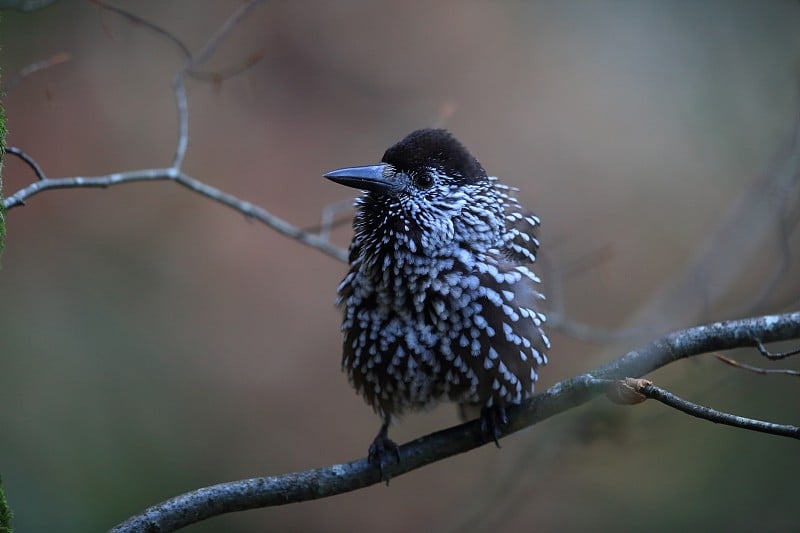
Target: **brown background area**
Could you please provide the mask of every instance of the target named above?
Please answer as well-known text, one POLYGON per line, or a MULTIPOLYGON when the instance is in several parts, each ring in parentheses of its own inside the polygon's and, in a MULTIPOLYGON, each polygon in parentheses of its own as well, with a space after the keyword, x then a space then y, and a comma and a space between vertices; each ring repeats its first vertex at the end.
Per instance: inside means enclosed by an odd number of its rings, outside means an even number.
MULTIPOLYGON (((222 85, 188 81, 191 137, 184 172, 306 227, 317 223, 322 208, 353 193, 320 177, 336 167, 376 162, 387 146, 418 126, 445 125, 470 147, 489 172, 520 188, 520 199, 543 219, 543 254, 563 278, 564 304, 569 317, 600 327, 623 328, 681 273, 721 217, 789 139, 797 109, 800 8, 796 2, 595 1, 591 2, 266 2, 239 28, 206 66, 221 70, 263 50, 263 61, 222 85)), ((51 191, 8 213, 8 236, 0 279, 0 471, 20 531, 100 531, 161 500, 205 484, 340 463, 364 455, 380 421, 351 390, 339 368, 341 338, 332 299, 346 266, 167 182, 93 190, 51 191)), ((800 459, 796 442, 698 422, 654 403, 625 409, 601 400, 483 449, 430 466, 383 485, 329 499, 218 518, 187 531, 379 531, 671 530, 781 530, 797 524, 796 485, 800 459)), ((171 76, 182 60, 178 50, 148 30, 84 2, 61 1, 36 14, 2 13, 0 65, 5 76, 62 51, 72 60, 27 78, 5 97, 11 144, 30 152, 50 176, 90 175, 170 164, 177 132, 171 76)), ((748 375, 705 357, 673 365, 653 376, 661 386, 701 403, 755 417, 797 424, 800 404, 796 379, 748 375)), ((196 51, 238 5, 237 1, 123 2, 119 4, 175 33, 196 51)), ((757 293, 777 252, 767 243, 721 301, 685 300, 685 313, 663 318, 662 328, 721 318, 757 293)), ((602 347, 553 334, 552 363, 541 372, 542 388, 609 359, 637 342, 602 347)), ((456 422, 455 408, 446 405, 428 414, 408 417, 392 431, 400 442, 456 422)), ((767 312, 797 307, 798 264, 792 262, 767 312)), ((6 195, 26 184, 31 172, 9 157, 3 179, 6 195)), ((333 236, 343 246, 351 234, 346 226, 333 236)), ((762 365, 751 353, 729 354, 762 365)))

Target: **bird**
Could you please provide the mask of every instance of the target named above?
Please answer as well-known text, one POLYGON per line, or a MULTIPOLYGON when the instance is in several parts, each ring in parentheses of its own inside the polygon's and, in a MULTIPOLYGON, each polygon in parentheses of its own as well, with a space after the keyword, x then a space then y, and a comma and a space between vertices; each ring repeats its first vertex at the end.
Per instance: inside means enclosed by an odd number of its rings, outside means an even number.
POLYGON ((480 407, 480 427, 486 441, 497 442, 509 420, 505 407, 519 404, 532 396, 539 366, 546 364, 550 341, 544 329, 546 317, 541 308, 540 278, 531 270, 540 244, 537 235, 541 219, 521 207, 512 188, 489 176, 477 159, 449 131, 442 129, 417 129, 386 150, 379 164, 338 169, 323 175, 336 183, 364 191, 356 200, 352 242, 349 248, 349 271, 338 286, 336 304, 342 311, 343 352, 341 365, 350 383, 381 418, 381 426, 368 451, 368 462, 378 468, 381 479, 386 479, 384 469, 393 462, 401 463, 398 445, 388 437, 389 424, 406 413, 425 411, 444 401, 456 402, 462 409, 480 407))

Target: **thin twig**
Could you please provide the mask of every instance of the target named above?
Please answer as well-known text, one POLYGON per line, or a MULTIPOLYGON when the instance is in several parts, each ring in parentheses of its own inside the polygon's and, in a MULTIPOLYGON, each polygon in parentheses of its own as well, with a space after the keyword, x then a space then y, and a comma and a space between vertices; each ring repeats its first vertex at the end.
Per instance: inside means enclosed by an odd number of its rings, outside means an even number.
MULTIPOLYGON (((178 138, 172 164, 173 169, 180 171, 187 152, 189 139, 189 124, 188 101, 185 79, 195 67, 207 61, 236 26, 240 22, 263 0, 251 0, 247 3, 240 6, 225 22, 197 53, 192 54, 187 46, 173 34, 157 25, 122 8, 101 0, 90 0, 98 6, 118 14, 151 30, 166 38, 178 48, 184 57, 184 64, 174 73, 172 85, 175 97, 178 119, 178 138)), ((247 66, 254 65, 256 61, 247 61, 247 66)))
POLYGON ((194 68, 188 72, 188 76, 196 80, 210 82, 217 84, 225 80, 236 76, 248 70, 263 59, 266 54, 265 50, 261 49, 252 53, 239 64, 235 64, 216 71, 205 71, 200 69, 194 68))
POLYGON ((187 94, 185 84, 185 78, 192 69, 208 60, 214 53, 221 43, 240 22, 259 4, 264 0, 252 0, 240 6, 225 22, 197 53, 190 56, 176 72, 173 79, 173 85, 178 113, 178 140, 172 166, 179 171, 186 156, 189 137, 189 120, 187 94))
POLYGON ((713 354, 717 359, 728 365, 755 373, 764 375, 775 374, 787 375, 800 377, 800 371, 789 369, 769 369, 758 367, 743 363, 727 357, 721 354, 713 354))
POLYGON ((687 401, 651 383, 646 383, 637 389, 642 394, 692 416, 713 422, 749 430, 797 439, 800 439, 800 426, 778 424, 731 414, 719 411, 687 401))
POLYGON ((796 355, 800 354, 800 348, 791 351, 774 353, 769 351, 764 345, 760 339, 753 339, 759 352, 765 357, 771 360, 779 360, 787 358, 796 355))
POLYGON ((197 53, 193 54, 191 61, 193 66, 199 65, 207 61, 216 51, 221 44, 230 34, 236 26, 246 18, 253 9, 263 2, 263 0, 251 0, 246 3, 241 5, 218 29, 215 33, 197 53))
POLYGON ((324 207, 322 211, 320 223, 317 225, 304 227, 303 230, 309 232, 316 233, 325 238, 329 238, 330 231, 335 228, 348 223, 352 220, 352 216, 347 216, 336 219, 336 217, 341 213, 352 210, 353 204, 353 199, 348 199, 329 204, 324 207))
POLYGON ((23 68, 6 82, 6 84, 0 87, 0 95, 9 92, 14 88, 26 77, 34 73, 59 64, 65 63, 71 59, 71 54, 64 52, 53 55, 46 59, 32 63, 23 68))
MULTIPOLYGON (((587 402, 607 390, 609 380, 618 380, 629 376, 638 377, 678 360, 703 353, 751 345, 751 338, 760 338, 767 342, 800 338, 800 312, 716 323, 677 331, 650 343, 588 373, 567 379, 536 395, 526 403, 507 409, 511 421, 502 434, 508 435, 587 402)), ((317 499, 355 490, 380 482, 380 474, 364 458, 350 462, 289 474, 235 481, 198 489, 153 506, 112 529, 112 533, 129 533, 143 531, 169 532, 212 517, 231 512, 317 499)), ((384 473, 394 477, 448 457, 471 450, 487 443, 487 439, 480 429, 480 422, 476 420, 422 437, 400 447, 401 462, 385 466, 384 473)), ((742 424, 745 429, 756 429, 742 424)))
POLYGON ((221 43, 230 33, 262 0, 253 0, 239 7, 195 55, 190 55, 187 47, 178 39, 160 27, 111 4, 98 0, 91 0, 97 5, 115 12, 168 38, 187 56, 183 66, 175 73, 174 84, 179 121, 178 142, 172 167, 136 170, 91 177, 74 177, 48 178, 33 158, 17 148, 8 148, 7 152, 21 158, 35 171, 38 180, 2 200, 2 205, 6 210, 25 205, 26 200, 46 190, 76 188, 104 188, 121 184, 145 181, 173 181, 186 188, 238 211, 247 217, 257 220, 280 233, 318 250, 342 262, 347 261, 347 251, 332 244, 325 238, 312 232, 305 231, 274 215, 265 209, 240 199, 199 181, 181 172, 180 167, 185 156, 188 143, 188 106, 184 79, 189 69, 211 57, 221 43))
POLYGON ((168 40, 179 49, 184 58, 191 58, 191 52, 187 45, 172 33, 152 22, 122 8, 108 2, 101 0, 88 0, 101 8, 110 11, 119 15, 154 32, 168 40))
MULTIPOLYGON (((565 309, 562 289, 565 285, 563 279, 565 274, 576 275, 578 268, 570 268, 567 273, 563 269, 554 267, 547 253, 540 252, 537 257, 537 264, 541 270, 543 279, 547 282, 549 291, 547 296, 549 305, 544 311, 547 317, 548 328, 580 341, 592 343, 606 343, 624 340, 642 339, 648 332, 648 328, 642 327, 610 329, 587 324, 567 316, 565 309)), ((594 255, 598 260, 603 260, 603 254, 595 250, 594 255)), ((608 246, 598 250, 609 250, 608 246)), ((585 265, 586 261, 579 261, 585 265)), ((591 252, 587 257, 593 255, 591 252)))
POLYGON ((34 172, 38 180, 42 181, 47 179, 45 174, 38 163, 29 155, 20 149, 15 147, 5 147, 5 153, 13 155, 19 158, 27 164, 34 172))
MULTIPOLYGON (((185 60, 191 59, 192 54, 188 46, 174 34, 152 22, 123 8, 102 0, 88 0, 98 6, 121 16, 152 31, 165 38, 178 48, 185 60)), ((188 76, 200 81, 217 83, 221 81, 235 76, 247 70, 260 61, 265 53, 262 49, 249 56, 240 64, 230 66, 218 71, 205 71, 194 68, 188 69, 188 76)))

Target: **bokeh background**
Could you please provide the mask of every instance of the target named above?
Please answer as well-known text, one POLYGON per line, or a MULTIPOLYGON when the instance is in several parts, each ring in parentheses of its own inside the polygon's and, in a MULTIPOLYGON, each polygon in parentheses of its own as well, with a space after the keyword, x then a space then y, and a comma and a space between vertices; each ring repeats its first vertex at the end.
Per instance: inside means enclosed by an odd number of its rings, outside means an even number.
MULTIPOLYGON (((590 1, 414 2, 353 0, 345 2, 269 2, 260 6, 201 68, 216 73, 260 57, 245 73, 220 81, 188 80, 191 138, 184 172, 305 227, 317 224, 324 207, 353 195, 320 176, 335 167, 376 162, 385 148, 416 127, 449 127, 493 173, 521 189, 520 199, 543 219, 542 271, 551 305, 569 319, 613 333, 632 329, 634 334, 613 342, 588 341, 553 330, 552 363, 541 372, 541 387, 594 367, 671 328, 722 318, 797 309, 799 292, 797 168, 792 138, 800 105, 800 5, 795 1, 590 1)), ((8 239, 0 273, 0 469, 18 531, 102 531, 160 500, 212 483, 323 466, 363 456, 380 423, 340 373, 339 316, 332 299, 346 266, 171 183, 143 183, 106 189, 46 192, 7 214, 8 239)), ((620 408, 601 399, 504 440, 502 450, 488 447, 429 466, 382 485, 333 498, 215 518, 187 531, 468 531, 673 530, 779 531, 797 528, 797 476, 800 458, 797 442, 700 422, 655 403, 620 408)), ((88 2, 62 0, 39 12, 0 12, 0 65, 6 80, 31 63, 66 52, 71 60, 26 77, 4 97, 11 143, 31 153, 51 177, 96 174, 169 165, 175 148, 177 119, 170 79, 184 58, 164 37, 88 2)), ((786 423, 800 423, 800 394, 796 377, 748 375, 705 355, 661 370, 651 377, 678 395, 724 410, 786 423)), ((166 29, 197 51, 241 2, 230 0, 121 1, 119 5, 166 29)), ((408 417, 391 432, 401 442, 458 422, 453 406, 445 405, 427 414, 408 417)), ((6 196, 32 180, 30 170, 7 157, 3 179, 6 196)), ((725 355, 766 366, 751 350, 725 355)), ((351 232, 345 224, 331 238, 345 247, 351 232)))

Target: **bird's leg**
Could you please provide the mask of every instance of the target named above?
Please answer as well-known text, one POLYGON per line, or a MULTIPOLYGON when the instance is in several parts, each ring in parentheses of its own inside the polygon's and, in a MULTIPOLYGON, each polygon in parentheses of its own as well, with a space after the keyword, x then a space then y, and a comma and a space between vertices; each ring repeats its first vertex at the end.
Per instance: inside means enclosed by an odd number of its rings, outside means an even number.
POLYGON ((480 424, 481 431, 484 437, 492 439, 498 448, 500 448, 499 439, 502 435, 502 430, 509 422, 508 416, 504 407, 499 405, 494 405, 490 406, 485 406, 481 409, 480 424))
POLYGON ((379 470, 381 480, 386 481, 387 486, 390 478, 384 474, 384 466, 388 465, 392 459, 392 455, 396 463, 400 464, 400 459, 399 448, 397 444, 388 438, 388 429, 391 417, 388 415, 385 415, 380 430, 370 446, 368 454, 368 461, 379 470))

